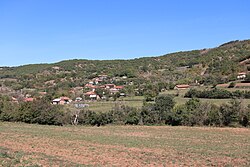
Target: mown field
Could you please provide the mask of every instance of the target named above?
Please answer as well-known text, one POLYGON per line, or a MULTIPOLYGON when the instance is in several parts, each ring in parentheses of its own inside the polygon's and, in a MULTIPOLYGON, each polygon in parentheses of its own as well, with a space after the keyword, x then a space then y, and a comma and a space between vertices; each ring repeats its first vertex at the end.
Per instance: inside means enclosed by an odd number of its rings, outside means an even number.
POLYGON ((199 127, 181 127, 159 126, 108 126, 99 127, 67 126, 63 127, 55 126, 50 126, 34 125, 19 123, 4 123, 0 122, 0 166, 250 166, 250 129, 244 128, 221 128, 199 127))

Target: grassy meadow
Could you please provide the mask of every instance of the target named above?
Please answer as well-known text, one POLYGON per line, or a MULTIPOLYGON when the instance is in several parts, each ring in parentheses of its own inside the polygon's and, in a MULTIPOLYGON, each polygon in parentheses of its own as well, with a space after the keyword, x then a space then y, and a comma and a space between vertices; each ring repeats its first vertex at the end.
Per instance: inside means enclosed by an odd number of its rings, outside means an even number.
MULTIPOLYGON (((101 112, 107 112, 109 111, 117 105, 124 105, 137 108, 141 108, 143 105, 143 101, 144 97, 142 96, 135 96, 131 97, 126 97, 120 98, 115 101, 111 100, 107 101, 90 101, 84 102, 89 105, 87 108, 88 109, 92 111, 101 112)), ((70 108, 68 109, 72 109, 76 108, 72 105, 73 106, 65 106, 70 108)))
POLYGON ((0 166, 250 166, 250 129, 244 128, 221 128, 199 127, 181 127, 159 126, 109 126, 97 127, 75 126, 66 126, 62 127, 56 126, 47 126, 18 123, 6 123, 0 122, 0 166))

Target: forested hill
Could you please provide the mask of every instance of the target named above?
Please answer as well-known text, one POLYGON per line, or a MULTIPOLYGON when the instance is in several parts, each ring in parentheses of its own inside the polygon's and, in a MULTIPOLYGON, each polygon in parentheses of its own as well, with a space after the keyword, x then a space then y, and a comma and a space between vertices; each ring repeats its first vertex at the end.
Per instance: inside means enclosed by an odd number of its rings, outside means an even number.
MULTIPOLYGON (((239 40, 226 43, 214 48, 180 52, 165 55, 156 57, 147 57, 128 60, 68 60, 50 64, 39 64, 27 65, 16 67, 4 67, 0 68, 0 74, 1 82, 14 88, 12 89, 29 88, 43 88, 46 82, 53 80, 57 83, 62 82, 69 87, 82 85, 92 78, 98 75, 103 74, 107 75, 111 78, 127 76, 126 77, 130 81, 145 83, 146 81, 153 82, 191 83, 198 82, 208 84, 213 84, 227 82, 234 79, 238 72, 248 71, 248 60, 250 57, 250 40, 238 41, 239 40)), ((56 86, 60 86, 61 83, 56 86)))

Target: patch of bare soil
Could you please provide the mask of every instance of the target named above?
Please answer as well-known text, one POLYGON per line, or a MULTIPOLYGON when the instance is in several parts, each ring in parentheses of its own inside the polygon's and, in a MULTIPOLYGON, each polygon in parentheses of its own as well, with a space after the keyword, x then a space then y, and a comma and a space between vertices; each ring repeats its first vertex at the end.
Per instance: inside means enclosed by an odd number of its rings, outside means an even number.
MULTIPOLYGON (((4 147, 14 151, 21 151, 27 154, 22 160, 31 161, 31 163, 38 164, 44 166, 68 166, 70 163, 75 164, 81 164, 99 166, 195 166, 214 165, 225 166, 229 162, 235 166, 240 166, 247 163, 244 159, 223 158, 217 157, 201 157, 196 154, 190 153, 179 152, 169 147, 162 148, 139 148, 114 145, 107 145, 96 143, 79 140, 64 140, 53 138, 41 138, 23 134, 6 133, 2 133, 0 137, 0 147, 4 147)), ((144 136, 144 133, 129 133, 128 136, 144 136)))

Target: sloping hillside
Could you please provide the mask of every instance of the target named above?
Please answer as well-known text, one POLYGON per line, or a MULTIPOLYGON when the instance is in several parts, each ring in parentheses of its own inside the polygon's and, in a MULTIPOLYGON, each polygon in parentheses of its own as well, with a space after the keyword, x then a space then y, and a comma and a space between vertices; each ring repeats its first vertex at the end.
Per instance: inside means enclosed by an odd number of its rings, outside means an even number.
POLYGON ((9 67, 1 68, 0 75, 1 81, 15 89, 26 88, 43 88, 45 82, 53 80, 57 83, 57 87, 64 87, 65 85, 80 86, 87 82, 87 80, 92 78, 100 74, 105 74, 112 78, 126 76, 129 82, 132 81, 136 83, 155 82, 193 83, 197 81, 201 83, 208 84, 223 83, 234 79, 238 72, 247 71, 247 63, 243 64, 239 63, 250 58, 250 40, 243 41, 232 41, 221 45, 215 48, 173 53, 157 57, 149 57, 126 60, 68 60, 52 64, 38 64, 15 67, 9 67), (14 83, 7 83, 11 81, 5 81, 6 78, 13 78, 18 80, 14 83))

